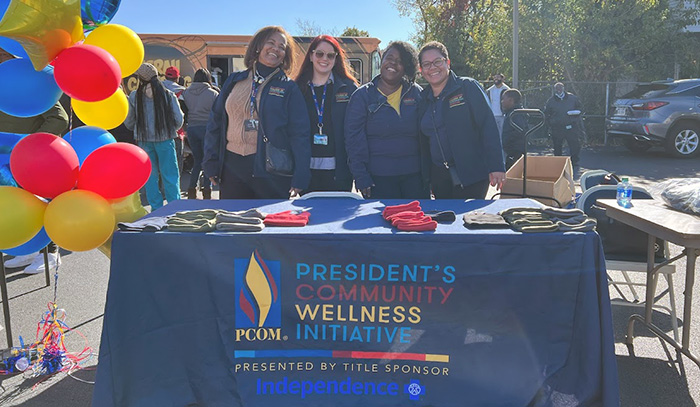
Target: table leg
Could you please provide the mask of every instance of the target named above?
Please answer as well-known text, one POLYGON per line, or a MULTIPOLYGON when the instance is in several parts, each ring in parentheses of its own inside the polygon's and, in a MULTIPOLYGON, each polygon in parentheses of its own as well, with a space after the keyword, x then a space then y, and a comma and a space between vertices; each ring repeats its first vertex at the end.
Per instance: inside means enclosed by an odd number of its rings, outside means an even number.
POLYGON ((682 345, 684 349, 688 349, 689 346, 691 319, 693 288, 695 280, 695 273, 696 259, 698 254, 696 249, 689 248, 685 248, 687 257, 686 272, 686 278, 684 292, 684 309, 683 326, 682 345))
MULTIPOLYGON (((683 252, 687 258, 685 289, 684 290, 684 307, 683 326, 682 343, 680 343, 669 336, 652 323, 650 317, 644 317, 635 314, 630 317, 628 324, 628 329, 626 341, 631 355, 633 355, 633 341, 634 323, 638 321, 645 325, 654 334, 668 343, 681 353, 690 359, 700 368, 700 359, 691 352, 689 348, 690 342, 690 331, 692 312, 692 300, 693 288, 695 280, 695 270, 696 260, 698 256, 698 250, 686 247, 683 252)), ((651 282, 648 275, 647 283, 651 282)), ((649 301, 649 297, 647 293, 647 301, 649 301)), ((647 311, 649 304, 647 304, 647 311)))
POLYGON ((650 234, 648 236, 647 259, 646 293, 645 314, 645 318, 646 322, 651 323, 653 311, 653 305, 656 289, 657 273, 654 273, 655 259, 655 250, 656 238, 650 234))
POLYGON ((49 268, 48 251, 48 246, 47 246, 41 251, 43 252, 45 271, 45 275, 46 287, 50 286, 50 272, 49 268))
POLYGON ((8 294, 7 285, 6 272, 4 264, 4 258, 2 258, 2 254, 0 252, 0 273, 2 278, 0 281, 0 288, 1 296, 3 304, 3 310, 7 341, 8 346, 10 349, 13 345, 12 338, 11 325, 9 303, 9 298, 8 294))

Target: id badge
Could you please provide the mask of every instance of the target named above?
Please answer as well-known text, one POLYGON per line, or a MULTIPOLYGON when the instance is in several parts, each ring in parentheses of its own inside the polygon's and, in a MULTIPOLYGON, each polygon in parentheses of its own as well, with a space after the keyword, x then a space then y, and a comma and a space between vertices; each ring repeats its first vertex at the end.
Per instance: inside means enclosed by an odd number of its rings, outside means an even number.
POLYGON ((328 145, 328 137, 327 135, 319 134, 315 134, 313 137, 313 144, 316 145, 328 145))
POLYGON ((254 119, 246 119, 244 122, 244 130, 247 131, 257 131, 258 127, 258 120, 254 119))
POLYGON ((572 125, 568 125, 564 128, 566 128, 566 130, 570 130, 574 127, 572 125))

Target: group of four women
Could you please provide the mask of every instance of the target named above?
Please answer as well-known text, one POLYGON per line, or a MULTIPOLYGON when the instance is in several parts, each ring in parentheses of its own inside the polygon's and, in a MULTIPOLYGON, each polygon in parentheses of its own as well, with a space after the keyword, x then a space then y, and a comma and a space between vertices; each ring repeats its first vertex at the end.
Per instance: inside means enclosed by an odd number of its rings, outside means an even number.
POLYGON ((221 199, 281 199, 312 191, 350 191, 354 180, 355 186, 366 198, 387 199, 412 199, 429 198, 431 193, 438 199, 484 199, 489 184, 500 188, 506 178, 498 128, 484 93, 475 79, 458 77, 451 71, 447 49, 436 41, 423 46, 419 53, 409 44, 399 41, 391 42, 383 52, 379 75, 370 82, 358 87, 343 49, 335 38, 325 35, 316 37, 311 43, 295 80, 288 76, 294 63, 295 42, 282 27, 270 26, 258 31, 249 43, 244 59, 246 70, 231 74, 221 88, 221 92, 214 102, 204 138, 203 170, 212 182, 219 185, 221 199), (290 153, 295 164, 290 178, 266 170, 266 143, 290 153), (423 90, 414 80, 419 70, 429 86, 423 90))

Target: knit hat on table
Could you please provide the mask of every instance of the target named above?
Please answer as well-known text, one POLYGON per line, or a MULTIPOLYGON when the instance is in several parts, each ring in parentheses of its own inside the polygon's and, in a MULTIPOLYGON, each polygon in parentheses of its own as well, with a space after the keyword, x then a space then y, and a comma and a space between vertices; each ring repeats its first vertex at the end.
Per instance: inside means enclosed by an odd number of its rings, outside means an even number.
POLYGON ((144 63, 137 69, 136 74, 139 79, 145 81, 149 81, 158 75, 158 72, 154 65, 148 63, 144 63))

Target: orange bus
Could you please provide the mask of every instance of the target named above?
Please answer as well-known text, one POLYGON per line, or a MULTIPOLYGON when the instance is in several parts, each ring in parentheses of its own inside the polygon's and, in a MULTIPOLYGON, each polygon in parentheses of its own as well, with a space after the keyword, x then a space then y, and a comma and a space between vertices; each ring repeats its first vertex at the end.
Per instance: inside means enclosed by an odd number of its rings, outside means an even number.
MULTIPOLYGON (((207 68, 212 74, 215 84, 220 86, 231 72, 245 69, 243 62, 245 51, 253 35, 195 35, 173 34, 138 34, 144 43, 145 53, 145 61, 153 64, 162 75, 168 67, 173 66, 178 68, 185 82, 185 86, 189 85, 196 70, 202 67, 207 68)), ((360 83, 366 83, 379 73, 380 61, 379 46, 380 40, 376 38, 364 37, 338 37, 339 41, 347 53, 349 61, 360 83)), ((313 37, 293 37, 305 54, 313 37)), ((125 87, 128 93, 136 89, 137 81, 133 76, 125 79, 125 87)))

